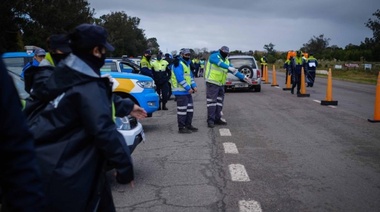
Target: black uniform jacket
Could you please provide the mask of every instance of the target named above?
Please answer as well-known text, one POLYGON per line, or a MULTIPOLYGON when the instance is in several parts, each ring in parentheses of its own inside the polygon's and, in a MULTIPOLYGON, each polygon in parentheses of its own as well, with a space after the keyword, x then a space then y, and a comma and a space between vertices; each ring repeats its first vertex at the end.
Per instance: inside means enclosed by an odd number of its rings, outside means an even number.
POLYGON ((53 73, 46 82, 44 88, 34 92, 38 99, 49 102, 43 111, 36 117, 31 125, 31 130, 34 135, 38 162, 41 168, 44 183, 48 200, 48 210, 53 211, 86 211, 91 210, 98 204, 99 196, 104 189, 105 181, 105 163, 112 164, 118 171, 117 180, 121 183, 127 183, 134 179, 133 168, 130 154, 123 137, 116 129, 112 116, 112 108, 111 104, 112 88, 108 78, 102 78, 83 61, 75 55, 71 54, 57 66, 53 73))

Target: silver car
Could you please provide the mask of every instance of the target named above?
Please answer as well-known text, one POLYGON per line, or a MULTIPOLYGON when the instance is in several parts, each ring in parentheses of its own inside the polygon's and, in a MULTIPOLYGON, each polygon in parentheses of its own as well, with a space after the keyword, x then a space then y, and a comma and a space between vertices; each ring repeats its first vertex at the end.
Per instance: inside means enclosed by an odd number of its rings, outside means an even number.
POLYGON ((249 85, 248 83, 240 81, 239 79, 232 74, 228 73, 227 79, 225 87, 226 91, 228 90, 241 89, 248 89, 253 90, 256 92, 260 92, 261 90, 261 73, 259 69, 258 68, 257 63, 254 57, 253 56, 245 55, 232 55, 228 57, 228 58, 232 66, 236 68, 240 72, 247 77, 251 79, 253 85, 249 85))

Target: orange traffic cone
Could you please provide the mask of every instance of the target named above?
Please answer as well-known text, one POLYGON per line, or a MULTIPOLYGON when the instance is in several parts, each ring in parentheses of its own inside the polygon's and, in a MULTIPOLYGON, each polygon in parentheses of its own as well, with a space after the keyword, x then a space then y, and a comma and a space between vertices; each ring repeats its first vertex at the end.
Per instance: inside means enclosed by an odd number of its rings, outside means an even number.
POLYGON ((332 98, 332 73, 331 68, 329 68, 328 77, 326 93, 326 99, 321 101, 321 105, 337 105, 338 103, 338 101, 333 101, 332 98))
POLYGON ((273 65, 272 78, 272 82, 271 86, 278 86, 276 78, 276 74, 275 65, 273 65))
POLYGON ((265 69, 266 65, 263 66, 262 75, 262 81, 265 82, 266 80, 266 72, 265 74, 266 70, 266 67, 265 69))
POLYGON ((306 84, 305 80, 305 76, 304 69, 302 66, 301 73, 301 83, 300 81, 301 86, 300 90, 300 94, 297 94, 297 97, 310 97, 310 94, 307 94, 306 91, 305 82, 306 84))
POLYGON ((291 90, 291 75, 288 74, 286 77, 287 77, 286 83, 286 87, 282 89, 285 90, 291 90))
POLYGON ((376 92, 375 102, 374 115, 374 119, 368 119, 369 122, 380 122, 380 72, 379 72, 377 81, 376 92))
POLYGON ((264 84, 270 84, 268 74, 268 68, 269 67, 265 66, 265 76, 266 82, 265 80, 264 84))

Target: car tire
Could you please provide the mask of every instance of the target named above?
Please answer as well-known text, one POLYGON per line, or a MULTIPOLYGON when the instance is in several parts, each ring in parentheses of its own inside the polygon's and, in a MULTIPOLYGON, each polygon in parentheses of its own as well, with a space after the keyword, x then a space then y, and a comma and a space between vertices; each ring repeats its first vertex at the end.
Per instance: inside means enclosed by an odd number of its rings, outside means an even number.
POLYGON ((261 90, 261 85, 256 85, 254 88, 255 92, 260 92, 261 90))
POLYGON ((250 66, 246 65, 242 66, 237 70, 245 76, 249 78, 252 78, 254 75, 253 70, 250 66))

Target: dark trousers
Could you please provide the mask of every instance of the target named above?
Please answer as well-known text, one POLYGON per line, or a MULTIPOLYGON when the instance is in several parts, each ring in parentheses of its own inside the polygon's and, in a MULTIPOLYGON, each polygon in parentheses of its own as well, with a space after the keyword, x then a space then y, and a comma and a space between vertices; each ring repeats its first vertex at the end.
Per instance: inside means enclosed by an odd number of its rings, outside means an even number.
POLYGON ((161 104, 166 104, 168 100, 169 96, 169 85, 168 83, 165 83, 161 84, 157 84, 156 87, 156 91, 159 96, 161 96, 160 101, 163 103, 161 104))
POLYGON ((194 110, 193 105, 193 100, 191 94, 187 94, 189 95, 176 95, 177 111, 177 115, 178 127, 181 128, 183 127, 192 125, 193 113, 194 110))
POLYGON ((294 91, 294 89, 297 85, 297 93, 301 92, 300 91, 301 81, 301 74, 295 73, 297 74, 292 74, 292 91, 294 91))
POLYGON ((224 96, 224 86, 220 86, 210 83, 206 82, 206 88, 207 108, 208 115, 207 122, 209 123, 213 123, 217 120, 221 120, 221 112, 223 108, 224 96))
POLYGON ((316 72, 314 71, 308 71, 307 78, 307 83, 309 87, 313 87, 314 82, 315 80, 316 72))

